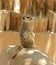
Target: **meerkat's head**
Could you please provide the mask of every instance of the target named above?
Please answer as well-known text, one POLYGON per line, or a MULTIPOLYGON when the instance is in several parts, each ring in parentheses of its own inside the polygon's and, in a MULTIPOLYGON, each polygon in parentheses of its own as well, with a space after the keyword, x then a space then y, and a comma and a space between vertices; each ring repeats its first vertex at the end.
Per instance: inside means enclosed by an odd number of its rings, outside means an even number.
POLYGON ((23 19, 22 24, 21 28, 22 26, 21 30, 22 29, 27 32, 28 31, 32 31, 33 33, 34 27, 35 17, 34 17, 30 15, 24 15, 22 21, 23 19))

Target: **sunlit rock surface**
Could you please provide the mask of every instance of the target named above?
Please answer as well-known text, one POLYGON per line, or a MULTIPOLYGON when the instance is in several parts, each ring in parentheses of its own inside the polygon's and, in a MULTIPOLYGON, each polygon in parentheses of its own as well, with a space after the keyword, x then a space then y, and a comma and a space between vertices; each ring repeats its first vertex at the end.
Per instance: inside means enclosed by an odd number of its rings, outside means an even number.
POLYGON ((0 56, 0 65, 10 65, 10 60, 14 58, 18 53, 20 51, 22 47, 17 45, 13 45, 9 46, 3 50, 0 56))
POLYGON ((33 48, 22 48, 21 46, 13 45, 8 47, 2 52, 2 53, 0 57, 0 65, 56 65, 48 56, 38 50, 39 49, 33 48))
POLYGON ((30 48, 26 49, 28 48, 23 48, 17 55, 15 58, 10 61, 11 63, 11 65, 56 65, 48 56, 43 53, 42 53, 38 50, 35 48, 30 48))

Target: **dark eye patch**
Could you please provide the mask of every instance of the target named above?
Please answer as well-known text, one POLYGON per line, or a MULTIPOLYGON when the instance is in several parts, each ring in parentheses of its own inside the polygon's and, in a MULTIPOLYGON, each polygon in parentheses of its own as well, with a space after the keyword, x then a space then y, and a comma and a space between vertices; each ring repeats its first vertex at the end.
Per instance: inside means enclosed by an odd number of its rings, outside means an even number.
POLYGON ((30 17, 27 17, 27 19, 30 19, 30 17))
POLYGON ((25 20, 25 17, 22 18, 25 20))

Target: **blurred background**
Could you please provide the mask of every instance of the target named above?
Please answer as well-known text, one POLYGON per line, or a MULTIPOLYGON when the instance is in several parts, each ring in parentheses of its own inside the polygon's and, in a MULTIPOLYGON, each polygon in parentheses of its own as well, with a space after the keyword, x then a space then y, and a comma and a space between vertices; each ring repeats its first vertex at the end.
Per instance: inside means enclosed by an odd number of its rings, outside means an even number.
POLYGON ((45 53, 46 54, 56 62, 56 0, 0 0, 0 55, 2 51, 2 50, 8 46, 11 45, 15 45, 13 44, 18 45, 20 45, 21 41, 20 40, 19 32, 22 21, 22 16, 26 14, 28 14, 35 17, 36 19, 34 21, 34 28, 33 32, 35 33, 35 43, 34 43, 38 49, 45 53))

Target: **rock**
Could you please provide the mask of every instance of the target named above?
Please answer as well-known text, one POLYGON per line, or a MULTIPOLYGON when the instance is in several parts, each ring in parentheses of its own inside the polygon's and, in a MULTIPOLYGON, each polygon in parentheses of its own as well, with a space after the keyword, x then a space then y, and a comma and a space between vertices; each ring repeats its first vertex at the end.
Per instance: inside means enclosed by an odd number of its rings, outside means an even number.
POLYGON ((23 48, 14 59, 11 60, 11 65, 56 65, 48 56, 41 52, 37 49, 33 48, 23 48))
POLYGON ((12 45, 8 47, 3 50, 1 55, 0 56, 0 64, 3 65, 10 65, 10 60, 13 59, 22 48, 21 46, 13 45, 12 45))

